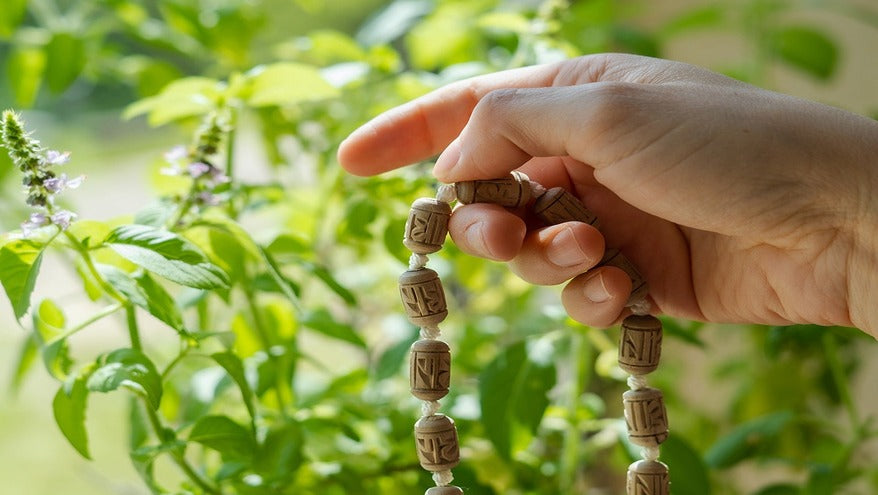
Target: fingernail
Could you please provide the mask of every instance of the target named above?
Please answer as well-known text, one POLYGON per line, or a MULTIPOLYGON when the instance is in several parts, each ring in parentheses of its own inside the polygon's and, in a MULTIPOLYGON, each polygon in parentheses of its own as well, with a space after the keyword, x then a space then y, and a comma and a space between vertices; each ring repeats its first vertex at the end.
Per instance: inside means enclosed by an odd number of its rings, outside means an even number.
POLYGON ((486 257, 492 258, 493 256, 488 248, 484 233, 483 222, 475 222, 467 227, 464 232, 464 236, 468 245, 479 254, 486 257))
POLYGON ((434 176, 441 181, 445 182, 449 182, 449 175, 457 164, 460 158, 460 142, 456 139, 440 154, 433 169, 434 176))
POLYGON ((584 285, 583 292, 586 298, 593 303, 603 303, 611 299, 611 297, 604 283, 602 274, 598 272, 585 280, 584 285))
POLYGON ((567 227, 553 237, 546 249, 546 256, 552 263, 560 267, 568 267, 580 264, 585 261, 586 257, 571 228, 567 227))

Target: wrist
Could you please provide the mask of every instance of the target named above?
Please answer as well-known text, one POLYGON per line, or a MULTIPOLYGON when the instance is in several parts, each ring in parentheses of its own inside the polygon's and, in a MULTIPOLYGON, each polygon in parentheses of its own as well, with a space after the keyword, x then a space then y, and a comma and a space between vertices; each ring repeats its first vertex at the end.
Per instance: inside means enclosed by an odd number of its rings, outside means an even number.
POLYGON ((853 198, 855 202, 848 231, 852 240, 852 247, 848 265, 848 305, 851 324, 878 339, 878 301, 875 296, 878 292, 878 123, 871 121, 867 127, 870 131, 859 147, 852 148, 860 150, 855 158, 862 173, 853 198))

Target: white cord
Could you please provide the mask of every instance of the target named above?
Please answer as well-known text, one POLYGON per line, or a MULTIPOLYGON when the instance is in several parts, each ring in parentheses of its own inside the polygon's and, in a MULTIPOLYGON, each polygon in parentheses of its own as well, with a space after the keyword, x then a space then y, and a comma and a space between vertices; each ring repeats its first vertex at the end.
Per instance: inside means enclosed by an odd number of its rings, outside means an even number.
POLYGON ((441 407, 439 401, 432 400, 434 401, 422 401, 422 417, 432 416, 436 414, 441 407))
POLYGON ((422 254, 414 253, 410 256, 409 263, 409 270, 415 270, 423 268, 429 260, 428 256, 422 254))
POLYGON ((456 192, 455 188, 453 184, 442 184, 438 189, 436 197, 437 201, 449 204, 456 200, 456 192))
POLYGON ((628 377, 627 382, 628 386, 633 390, 641 390, 647 388, 648 384, 645 376, 632 375, 628 377))
POLYGON ((645 295, 643 297, 631 303, 629 306, 633 314, 638 315, 647 315, 650 313, 651 305, 645 295))
POLYGON ((454 479, 451 470, 447 470, 445 471, 435 472, 432 477, 437 486, 446 486, 450 484, 454 479))
POLYGON ((644 447, 641 451, 641 455, 644 460, 651 461, 657 461, 660 456, 660 449, 656 445, 651 447, 644 447))
POLYGON ((422 339, 435 340, 441 335, 441 329, 437 326, 425 326, 420 328, 420 336, 422 339))
POLYGON ((532 195, 533 198, 537 198, 543 195, 548 190, 544 186, 538 183, 533 181, 529 181, 530 186, 532 195))

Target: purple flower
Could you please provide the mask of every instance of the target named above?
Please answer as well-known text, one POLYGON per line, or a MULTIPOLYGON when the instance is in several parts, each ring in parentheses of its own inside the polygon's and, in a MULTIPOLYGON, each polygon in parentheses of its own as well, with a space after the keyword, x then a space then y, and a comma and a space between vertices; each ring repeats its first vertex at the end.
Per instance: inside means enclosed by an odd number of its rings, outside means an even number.
POLYGON ((219 196, 209 192, 204 191, 197 194, 196 198, 199 204, 206 206, 215 206, 220 205, 221 201, 219 196))
POLYGON ((54 150, 48 150, 45 157, 47 163, 51 165, 62 165, 66 163, 70 160, 70 152, 61 152, 54 150))
POLYGON ((84 179, 84 176, 80 176, 70 180, 67 175, 62 173, 59 177, 50 178, 45 180, 43 185, 50 194, 56 194, 66 189, 75 189, 79 187, 84 179))
POLYGON ((50 216, 51 222, 57 226, 62 230, 66 230, 70 226, 71 221, 75 219, 77 215, 70 211, 65 210, 61 210, 50 216))
POLYGON ((187 171, 190 176, 194 178, 200 177, 207 173, 212 171, 214 169, 210 165, 202 162, 192 162, 187 167, 187 171))
POLYGON ((170 163, 174 163, 184 159, 188 154, 186 147, 182 145, 178 145, 173 148, 164 154, 164 159, 170 163))
POLYGON ((28 237, 32 232, 41 227, 47 224, 49 220, 44 213, 37 212, 33 212, 27 220, 21 224, 21 229, 24 237, 28 237))

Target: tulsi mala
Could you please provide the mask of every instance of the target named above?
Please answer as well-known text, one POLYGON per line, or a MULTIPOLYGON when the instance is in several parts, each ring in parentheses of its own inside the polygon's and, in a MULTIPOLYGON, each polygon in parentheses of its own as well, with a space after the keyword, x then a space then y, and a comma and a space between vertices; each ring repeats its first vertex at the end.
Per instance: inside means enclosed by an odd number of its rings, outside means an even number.
MULTIPOLYGON (((597 219, 576 197, 560 187, 546 189, 518 171, 505 178, 462 182, 441 186, 435 198, 420 198, 413 203, 405 229, 404 245, 413 252, 408 269, 399 279, 400 294, 409 320, 420 328, 420 339, 412 345, 410 357, 410 392, 422 402, 422 416, 414 425, 417 453, 421 466, 432 473, 436 486, 428 489, 425 495, 462 495, 463 489, 451 485, 453 478, 451 471, 460 461, 459 443, 454 421, 439 411, 440 401, 449 392, 451 355, 449 346, 440 339, 439 325, 448 314, 443 287, 437 273, 426 267, 428 255, 441 249, 447 235, 452 203, 455 199, 462 204, 490 203, 513 209, 529 206, 534 214, 548 226, 576 220, 597 226, 597 219)), ((632 280, 632 291, 626 305, 633 313, 622 322, 618 359, 620 367, 631 375, 627 380, 630 390, 623 394, 624 415, 630 441, 641 447, 643 460, 633 463, 628 470, 626 486, 628 495, 669 495, 669 475, 667 466, 659 461, 659 445, 668 437, 668 422, 661 391, 648 386, 645 376, 657 368, 661 354, 662 328, 660 321, 649 313, 648 286, 631 262, 617 249, 607 249, 603 258, 596 266, 614 266, 623 270, 632 280)))

